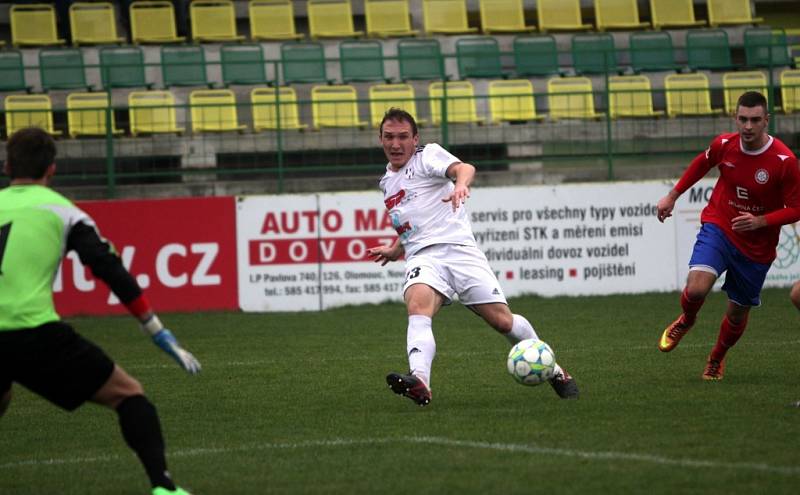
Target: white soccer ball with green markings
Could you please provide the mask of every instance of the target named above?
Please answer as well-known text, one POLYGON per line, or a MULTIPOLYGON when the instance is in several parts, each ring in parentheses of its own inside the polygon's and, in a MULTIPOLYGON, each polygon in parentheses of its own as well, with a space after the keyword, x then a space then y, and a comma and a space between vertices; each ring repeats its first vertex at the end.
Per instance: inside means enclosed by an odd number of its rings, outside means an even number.
POLYGON ((550 380, 554 376, 555 360, 554 353, 548 344, 538 339, 526 339, 513 346, 508 356, 507 365, 508 371, 517 382, 524 385, 535 386, 550 380))

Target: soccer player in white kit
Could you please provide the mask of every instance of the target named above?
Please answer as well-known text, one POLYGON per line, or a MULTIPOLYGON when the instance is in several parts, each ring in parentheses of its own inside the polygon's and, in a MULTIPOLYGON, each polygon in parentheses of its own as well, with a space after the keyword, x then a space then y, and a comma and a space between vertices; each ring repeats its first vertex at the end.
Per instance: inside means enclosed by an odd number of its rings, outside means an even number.
MULTIPOLYGON (((368 254, 383 265, 406 255, 406 279, 403 290, 408 315, 407 342, 409 374, 389 373, 387 383, 394 392, 407 397, 422 407, 431 402, 430 380, 432 363, 436 349, 432 328, 432 318, 444 304, 449 304, 457 294, 459 301, 477 314, 513 344, 526 339, 537 338, 537 334, 526 318, 511 312, 499 283, 484 254, 477 246, 464 204, 469 195, 469 188, 475 174, 474 166, 462 162, 435 142, 420 147, 416 123, 410 114, 400 109, 393 108, 386 112, 380 127, 380 140, 389 163, 380 184, 398 239, 390 246, 385 245, 369 248, 368 254)), ((560 366, 556 365, 556 375, 550 382, 560 398, 578 398, 578 389, 574 379, 560 366)))

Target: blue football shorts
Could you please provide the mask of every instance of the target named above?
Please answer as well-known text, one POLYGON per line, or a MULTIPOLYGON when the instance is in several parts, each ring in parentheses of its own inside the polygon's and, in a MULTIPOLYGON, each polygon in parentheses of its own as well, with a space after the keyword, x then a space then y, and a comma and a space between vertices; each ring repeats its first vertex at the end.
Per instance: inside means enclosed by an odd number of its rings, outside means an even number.
POLYGON ((760 306, 760 295, 767 273, 771 265, 756 262, 748 258, 737 249, 727 238, 721 228, 711 223, 704 223, 698 233, 689 264, 690 270, 698 270, 713 273, 718 277, 727 271, 722 289, 727 293, 729 300, 741 306, 760 306))

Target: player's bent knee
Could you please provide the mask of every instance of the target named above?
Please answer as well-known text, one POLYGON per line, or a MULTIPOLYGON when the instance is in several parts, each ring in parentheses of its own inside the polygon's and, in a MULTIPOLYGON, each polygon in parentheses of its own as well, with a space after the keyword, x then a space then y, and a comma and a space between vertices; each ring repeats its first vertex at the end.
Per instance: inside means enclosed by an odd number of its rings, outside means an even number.
POLYGON ((144 391, 142 385, 134 378, 117 365, 106 382, 95 394, 92 398, 93 402, 115 409, 122 401, 128 397, 138 395, 143 395, 144 391))

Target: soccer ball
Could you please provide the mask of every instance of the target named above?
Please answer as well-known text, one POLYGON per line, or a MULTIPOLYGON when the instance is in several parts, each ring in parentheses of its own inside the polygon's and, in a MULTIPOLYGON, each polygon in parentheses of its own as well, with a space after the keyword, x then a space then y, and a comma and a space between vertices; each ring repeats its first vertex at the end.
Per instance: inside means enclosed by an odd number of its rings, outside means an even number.
POLYGON ((549 345, 543 341, 536 339, 528 339, 519 342, 512 348, 508 356, 507 365, 508 371, 517 382, 526 385, 532 386, 541 384, 553 378, 555 371, 555 356, 549 345))

